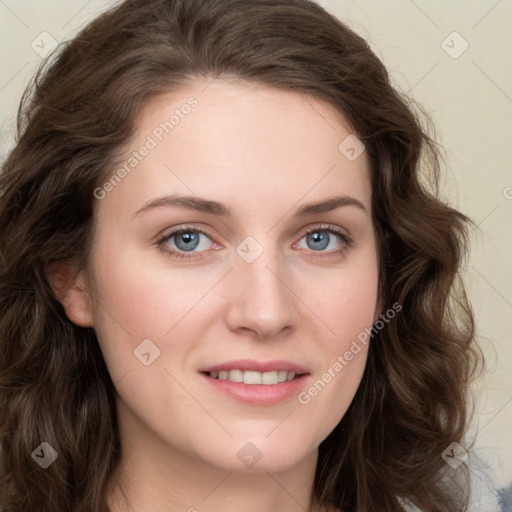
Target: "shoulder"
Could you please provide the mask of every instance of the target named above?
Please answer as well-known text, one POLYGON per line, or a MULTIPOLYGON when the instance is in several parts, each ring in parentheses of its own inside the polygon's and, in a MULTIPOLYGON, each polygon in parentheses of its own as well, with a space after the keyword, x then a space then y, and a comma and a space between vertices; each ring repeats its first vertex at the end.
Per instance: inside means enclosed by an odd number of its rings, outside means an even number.
MULTIPOLYGON (((502 512, 498 490, 492 481, 481 460, 479 460, 472 455, 472 463, 469 469, 470 475, 470 495, 466 512, 502 512)), ((424 512, 408 502, 402 501, 403 508, 408 512, 424 512)), ((451 474, 446 480, 451 481, 457 480, 456 475, 451 474)))

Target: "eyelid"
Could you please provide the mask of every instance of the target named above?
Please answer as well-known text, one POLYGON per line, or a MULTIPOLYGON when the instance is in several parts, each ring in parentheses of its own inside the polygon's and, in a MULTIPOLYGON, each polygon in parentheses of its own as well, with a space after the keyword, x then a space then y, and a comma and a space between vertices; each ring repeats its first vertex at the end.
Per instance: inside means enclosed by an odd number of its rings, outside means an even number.
MULTIPOLYGON (((316 257, 326 257, 330 255, 338 254, 342 253, 353 245, 353 237, 349 234, 347 230, 335 225, 322 223, 317 223, 301 230, 298 240, 293 244, 295 245, 306 236, 311 233, 317 231, 324 231, 332 233, 341 238, 343 247, 339 249, 327 251, 317 251, 302 249, 308 252, 317 253, 316 257)), ((198 227, 194 222, 180 226, 173 227, 169 233, 157 236, 157 240, 156 244, 159 248, 173 237, 183 232, 190 231, 205 235, 214 244, 220 245, 208 232, 203 229, 198 227)), ((162 250, 168 254, 179 259, 201 259, 209 250, 194 252, 179 251, 167 248, 162 250)))
POLYGON ((195 223, 186 223, 186 224, 175 226, 171 228, 167 228, 159 232, 154 238, 158 243, 167 240, 172 237, 172 236, 185 231, 191 231, 200 233, 205 235, 212 239, 206 230, 199 226, 195 223))
POLYGON ((305 236, 311 233, 318 231, 324 231, 335 234, 341 239, 344 247, 342 249, 327 251, 310 251, 313 253, 317 253, 318 257, 324 254, 326 255, 339 253, 353 246, 354 242, 354 238, 349 233, 347 230, 331 224, 326 224, 318 223, 310 227, 305 228, 299 238, 299 242, 305 236))
POLYGON ((181 251, 169 247, 163 248, 170 239, 179 234, 185 232, 194 232, 205 236, 210 239, 212 244, 220 245, 215 240, 205 229, 198 227, 196 223, 188 223, 181 226, 172 227, 170 231, 164 230, 157 235, 155 244, 159 249, 170 257, 179 260, 199 260, 205 257, 206 253, 211 252, 211 250, 205 250, 198 252, 188 251, 181 251))

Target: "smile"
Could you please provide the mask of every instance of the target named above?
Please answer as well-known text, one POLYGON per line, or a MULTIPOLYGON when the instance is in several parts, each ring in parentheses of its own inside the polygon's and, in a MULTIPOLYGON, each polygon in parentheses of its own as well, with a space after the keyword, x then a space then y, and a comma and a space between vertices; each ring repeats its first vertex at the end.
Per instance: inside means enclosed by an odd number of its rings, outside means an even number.
POLYGON ((257 384, 270 385, 274 385, 295 379, 298 375, 293 371, 281 370, 277 370, 262 372, 237 369, 207 372, 211 378, 220 380, 253 385, 257 384))
POLYGON ((198 371, 207 385, 214 391, 237 401, 244 402, 251 405, 268 406, 281 403, 290 400, 300 392, 311 380, 312 376, 308 368, 297 363, 285 360, 267 360, 237 359, 202 368, 198 371))

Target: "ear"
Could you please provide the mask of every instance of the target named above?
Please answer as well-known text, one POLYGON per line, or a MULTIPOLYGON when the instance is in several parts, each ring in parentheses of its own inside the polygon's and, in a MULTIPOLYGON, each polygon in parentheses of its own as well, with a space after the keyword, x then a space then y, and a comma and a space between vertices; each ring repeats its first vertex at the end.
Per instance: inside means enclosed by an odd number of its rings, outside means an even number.
POLYGON ((86 284, 85 276, 83 271, 77 271, 76 266, 70 262, 62 261, 56 262, 52 262, 48 265, 47 274, 48 281, 53 292, 58 300, 62 305, 68 318, 76 325, 84 327, 93 327, 92 305, 86 284))

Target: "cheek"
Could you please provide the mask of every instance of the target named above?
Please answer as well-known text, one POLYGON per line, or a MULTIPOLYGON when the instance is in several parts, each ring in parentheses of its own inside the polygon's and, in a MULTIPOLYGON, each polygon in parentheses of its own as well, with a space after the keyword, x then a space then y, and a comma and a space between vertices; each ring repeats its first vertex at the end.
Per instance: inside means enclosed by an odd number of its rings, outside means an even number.
POLYGON ((108 253, 97 262, 94 280, 98 283, 100 306, 97 310, 99 323, 116 323, 118 328, 124 328, 135 340, 141 337, 162 337, 189 310, 208 289, 208 284, 204 278, 200 278, 197 271, 188 275, 185 271, 176 272, 163 264, 159 267, 148 265, 142 256, 126 249, 120 257, 111 257, 108 253))
MULTIPOLYGON (((156 309, 166 290, 165 283, 160 282, 159 287, 155 288, 154 281, 148 273, 148 269, 134 258, 130 251, 122 250, 118 256, 113 249, 114 243, 106 243, 100 238, 95 247, 96 253, 93 257, 93 278, 95 291, 93 300, 94 318, 94 328, 105 360, 114 383, 128 372, 141 366, 134 356, 134 350, 146 339, 154 340, 158 348, 159 343, 156 339, 161 335, 165 321, 156 309)), ((172 319, 169 314, 168 327, 172 319)))
POLYGON ((141 253, 126 248, 118 257, 109 247, 97 245, 100 256, 95 260, 94 275, 97 290, 94 302, 94 327, 106 362, 114 382, 130 371, 140 372, 143 367, 134 355, 143 342, 151 349, 152 345, 143 341, 149 339, 156 346, 152 350, 160 354, 152 367, 164 366, 170 368, 186 358, 188 353, 204 336, 204 328, 219 309, 217 305, 213 309, 206 296, 226 270, 207 272, 191 268, 187 270, 172 268, 164 262, 158 265, 149 265, 141 253))
POLYGON ((319 308, 323 313, 331 332, 330 341, 328 336, 326 342, 327 352, 347 350, 353 338, 373 324, 378 305, 378 266, 375 250, 371 246, 367 251, 361 252, 338 271, 327 283, 319 296, 321 300, 319 308))
POLYGON ((319 341, 317 347, 321 362, 317 369, 314 382, 299 396, 299 403, 308 408, 313 413, 325 419, 325 435, 336 425, 346 412, 359 386, 367 360, 368 346, 371 341, 371 329, 376 313, 378 294, 378 273, 377 262, 374 250, 361 254, 357 261, 341 270, 322 291, 323 300, 318 303, 318 309, 330 330, 324 329, 325 335, 316 337, 319 341))

